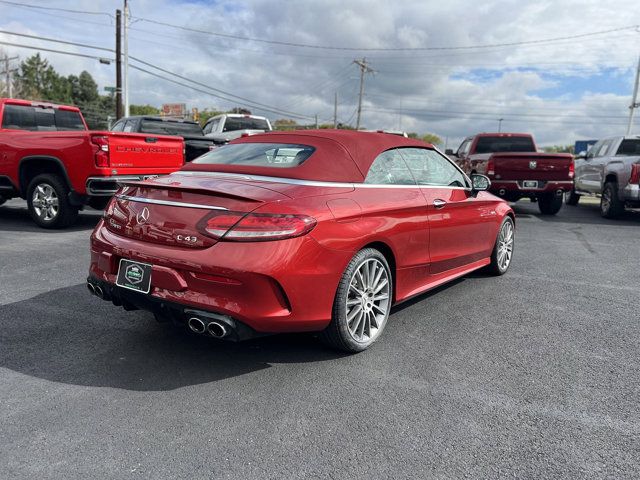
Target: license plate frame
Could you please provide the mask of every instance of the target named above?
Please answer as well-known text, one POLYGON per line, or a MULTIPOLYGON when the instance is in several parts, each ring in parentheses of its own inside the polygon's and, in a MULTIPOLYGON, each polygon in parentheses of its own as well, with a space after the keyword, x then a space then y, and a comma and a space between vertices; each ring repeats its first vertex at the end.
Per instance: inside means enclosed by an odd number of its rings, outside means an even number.
POLYGON ((148 294, 151 288, 151 283, 152 265, 123 258, 120 259, 116 281, 116 285, 122 288, 128 289, 139 293, 148 294))
POLYGON ((539 182, 536 180, 527 180, 523 181, 523 188, 531 188, 535 189, 539 188, 539 182))

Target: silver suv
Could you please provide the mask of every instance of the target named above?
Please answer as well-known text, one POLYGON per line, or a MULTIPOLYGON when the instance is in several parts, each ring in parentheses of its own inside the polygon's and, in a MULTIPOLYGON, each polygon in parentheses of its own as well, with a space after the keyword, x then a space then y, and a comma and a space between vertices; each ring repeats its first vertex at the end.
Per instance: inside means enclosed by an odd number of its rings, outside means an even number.
POLYGON ((618 136, 604 139, 599 141, 590 148, 588 152, 580 152, 575 161, 575 183, 574 190, 567 195, 566 202, 570 205, 576 205, 583 194, 600 195, 601 200, 600 207, 602 216, 606 218, 615 218, 623 213, 625 206, 633 208, 640 208, 640 136, 618 136))

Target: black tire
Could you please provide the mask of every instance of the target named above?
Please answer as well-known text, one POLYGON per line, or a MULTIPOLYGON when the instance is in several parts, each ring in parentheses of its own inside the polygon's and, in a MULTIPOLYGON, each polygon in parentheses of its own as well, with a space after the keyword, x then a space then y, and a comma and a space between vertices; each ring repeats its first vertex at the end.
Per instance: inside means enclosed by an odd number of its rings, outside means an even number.
POLYGON ((576 193, 573 189, 571 191, 566 193, 565 196, 565 202, 567 205, 574 206, 578 205, 581 195, 576 193))
POLYGON ((561 195, 556 195, 554 192, 549 194, 544 194, 538 197, 538 204, 541 214, 546 215, 554 215, 559 212, 561 208, 563 203, 563 199, 561 195))
POLYGON ((618 194, 618 187, 616 182, 607 182, 604 186, 601 197, 600 208, 601 215, 602 217, 611 219, 620 217, 624 212, 624 203, 620 201, 618 194))
MULTIPOLYGON (((321 341, 332 348, 351 353, 356 353, 364 350, 371 346, 381 335, 387 323, 392 302, 393 294, 393 277, 387 261, 380 251, 372 248, 365 248, 357 253, 351 260, 345 270, 339 283, 334 300, 331 323, 320 335, 321 341), (386 277, 387 282, 379 297, 387 295, 386 303, 383 298, 380 304, 372 309, 366 303, 367 294, 371 304, 376 301, 375 293, 367 291, 366 286, 358 282, 358 272, 368 265, 372 265, 376 268, 383 268, 380 278, 380 285, 386 277), (351 315, 359 306, 361 314, 356 312, 352 319, 348 321, 348 302, 359 301, 363 304, 352 305, 351 315), (364 296, 358 296, 352 289, 352 282, 356 282, 364 296), (360 339, 356 339, 360 325, 362 325, 362 335, 360 339), (369 337, 365 334, 368 325, 369 337), (351 331, 350 323, 355 332, 351 331), (374 318, 377 314, 381 318, 374 318)), ((374 278, 380 270, 375 270, 374 278)), ((373 280, 370 284, 376 284, 373 280)))
POLYGON ((42 174, 35 177, 29 184, 27 191, 28 210, 35 223, 41 227, 50 229, 63 228, 68 226, 75 222, 78 214, 78 208, 70 204, 68 199, 69 189, 64 180, 54 174, 42 174), (47 192, 53 191, 57 202, 57 208, 54 215, 53 210, 47 211, 42 207, 38 205, 34 205, 34 193, 39 186, 47 192))
POLYGON ((515 224, 513 220, 509 215, 503 219, 497 235, 491 257, 491 263, 486 268, 487 272, 493 275, 499 276, 503 275, 507 272, 512 260, 515 243, 515 224), (500 248, 503 243, 504 242, 510 243, 509 257, 505 266, 500 255, 500 248), (506 233, 510 226, 511 236, 510 242, 503 237, 503 233, 506 233))

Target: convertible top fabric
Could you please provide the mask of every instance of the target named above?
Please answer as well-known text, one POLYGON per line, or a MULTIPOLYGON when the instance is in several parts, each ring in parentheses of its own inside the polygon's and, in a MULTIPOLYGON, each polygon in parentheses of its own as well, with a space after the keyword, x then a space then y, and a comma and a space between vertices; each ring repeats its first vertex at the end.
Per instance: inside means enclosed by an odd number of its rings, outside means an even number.
POLYGON ((392 148, 404 147, 433 148, 433 146, 422 141, 388 133, 364 132, 345 130, 327 130, 323 129, 286 132, 272 132, 250 136, 234 140, 231 144, 244 143, 276 143, 309 145, 317 149, 312 156, 298 167, 284 168, 212 164, 186 164, 182 170, 228 172, 321 181, 340 182, 362 182, 375 158, 381 153, 392 148))

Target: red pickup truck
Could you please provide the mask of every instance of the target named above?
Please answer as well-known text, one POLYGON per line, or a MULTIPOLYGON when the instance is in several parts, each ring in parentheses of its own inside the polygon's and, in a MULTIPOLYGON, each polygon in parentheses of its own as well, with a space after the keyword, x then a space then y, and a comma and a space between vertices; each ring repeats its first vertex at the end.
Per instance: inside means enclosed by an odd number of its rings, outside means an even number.
POLYGON ((75 107, 12 99, 0 99, 0 204, 13 197, 20 197, 27 200, 29 212, 36 223, 43 228, 61 228, 73 223, 80 209, 87 205, 102 210, 116 190, 120 181, 137 180, 170 173, 179 169, 184 164, 183 140, 177 137, 100 131, 89 131, 80 110, 75 107))
POLYGON ((532 136, 528 134, 508 133, 483 133, 466 138, 455 153, 449 149, 446 154, 455 156, 458 164, 468 174, 477 173, 487 175, 491 180, 491 192, 509 201, 516 201, 522 198, 528 198, 532 201, 537 201, 541 214, 555 215, 562 207, 564 193, 572 191, 574 182, 574 166, 572 154, 555 154, 539 153, 532 136))

